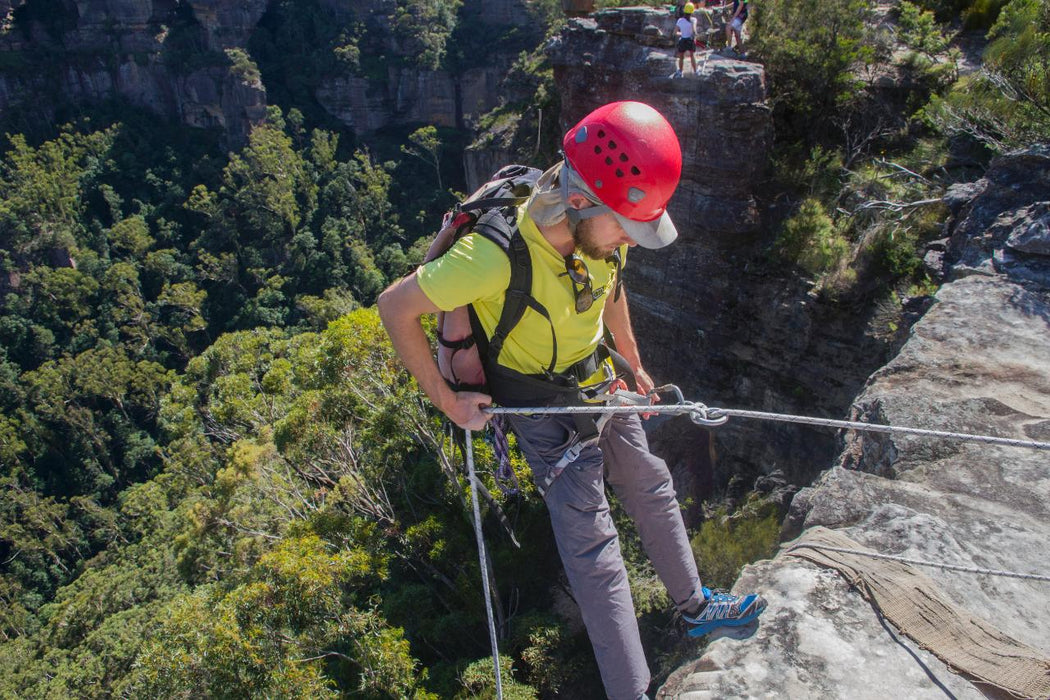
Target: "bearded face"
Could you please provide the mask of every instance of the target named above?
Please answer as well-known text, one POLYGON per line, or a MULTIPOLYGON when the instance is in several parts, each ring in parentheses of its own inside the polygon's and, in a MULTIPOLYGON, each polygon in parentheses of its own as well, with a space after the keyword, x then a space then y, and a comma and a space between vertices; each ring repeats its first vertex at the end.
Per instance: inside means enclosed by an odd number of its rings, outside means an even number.
POLYGON ((573 238, 576 248, 585 256, 594 260, 603 260, 614 252, 622 243, 617 236, 610 236, 606 230, 608 226, 599 226, 599 217, 579 221, 573 233, 573 238))

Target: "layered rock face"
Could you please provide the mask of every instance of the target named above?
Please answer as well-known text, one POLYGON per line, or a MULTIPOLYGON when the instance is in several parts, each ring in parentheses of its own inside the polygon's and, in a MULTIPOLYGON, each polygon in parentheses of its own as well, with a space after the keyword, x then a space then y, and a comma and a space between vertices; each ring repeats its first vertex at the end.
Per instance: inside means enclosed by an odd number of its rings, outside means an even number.
MULTIPOLYGON (((1 3, 0 53, 11 57, 0 71, 0 112, 24 111, 26 121, 50 120, 61 102, 78 104, 118 98, 193 126, 223 129, 232 145, 243 143, 252 126, 266 116, 266 91, 262 82, 239 76, 224 53, 228 48, 248 52, 249 41, 269 8, 270 0, 123 0, 119 1, 73 0, 49 4, 44 0, 15 0, 1 3)), ((390 0, 356 0, 348 3, 324 2, 334 22, 361 23, 371 35, 366 47, 388 66, 379 76, 336 72, 322 79, 315 96, 324 109, 363 137, 382 127, 425 123, 464 129, 498 103, 500 83, 521 47, 493 42, 486 55, 458 73, 420 69, 413 63, 414 55, 390 21, 397 8, 390 0)), ((518 42, 539 42, 541 31, 522 0, 505 0, 486 4, 468 1, 461 17, 497 38, 508 27, 517 27, 518 42)))
POLYGON ((386 81, 381 82, 354 75, 330 76, 319 86, 316 97, 327 112, 357 133, 366 135, 381 128, 393 125, 422 123, 461 129, 470 121, 491 110, 497 105, 500 83, 512 63, 512 56, 496 54, 488 66, 469 69, 456 76, 445 71, 429 71, 411 67, 389 68, 386 81))
POLYGON ((29 120, 48 119, 62 101, 76 104, 98 102, 120 97, 138 106, 197 127, 222 129, 233 144, 244 142, 252 125, 265 116, 266 91, 260 82, 234 73, 220 50, 243 45, 266 8, 266 0, 232 3, 219 0, 191 2, 183 5, 173 0, 141 0, 103 3, 84 0, 45 7, 46 3, 30 0, 14 6, 6 29, 0 33, 0 52, 10 55, 12 68, 0 72, 0 112, 23 111, 29 120), (191 70, 184 66, 171 41, 173 29, 178 31, 180 42, 198 45, 199 55, 212 57, 191 70))
MULTIPOLYGON (((896 358, 873 375, 854 403, 853 416, 871 422, 1050 443, 1050 201, 1050 149, 999 158, 980 182, 954 189, 945 200, 955 213, 946 258, 948 279, 896 358)), ((1050 558, 1050 451, 919 436, 850 432, 835 466, 795 497, 784 535, 791 538, 819 525, 835 529, 875 552, 952 565, 1047 575, 1050 558)), ((736 697, 986 697, 986 693, 880 619, 870 605, 838 574, 782 553, 776 558, 746 568, 735 590, 760 590, 770 602, 754 635, 713 640, 700 659, 676 671, 658 695, 665 698, 736 697)), ((1050 679, 1050 602, 1045 582, 920 568, 956 606, 1036 651, 1050 679)))
MULTIPOLYGON (((461 34, 471 34, 483 55, 466 56, 467 65, 454 72, 422 69, 414 64, 413 38, 391 23, 395 4, 378 0, 366 2, 360 0, 348 6, 354 18, 365 26, 370 39, 361 49, 376 54, 382 63, 377 75, 330 75, 323 80, 316 93, 317 100, 330 114, 360 134, 366 135, 383 127, 424 123, 453 128, 470 129, 477 118, 496 107, 504 96, 501 84, 522 47, 534 47, 542 39, 542 29, 524 0, 499 0, 495 2, 467 0, 460 14, 461 34), (503 40, 510 27, 515 38, 510 44, 503 40)), ((454 51, 458 48, 450 44, 446 50, 454 51)))
MULTIPOLYGON (((692 75, 686 58, 684 78, 674 79, 673 13, 649 8, 620 8, 573 20, 549 47, 562 104, 562 132, 595 107, 615 99, 634 99, 648 102, 665 114, 679 137, 685 158, 681 185, 669 205, 680 239, 664 250, 632 249, 626 278, 634 325, 649 371, 658 381, 678 383, 687 398, 719 406, 841 418, 868 375, 887 360, 887 343, 871 334, 867 319, 872 310, 836 307, 810 295, 808 285, 787 271, 772 270, 761 261, 775 234, 763 221, 762 186, 774 137, 763 66, 702 50, 696 53, 699 75, 692 75)), ((701 500, 735 473, 753 477, 782 469, 790 481, 807 484, 834 455, 835 444, 830 432, 789 425, 734 421, 713 433, 713 448, 671 459, 681 490, 701 500)), ((706 440, 708 436, 681 418, 651 434, 662 450, 672 452, 685 431, 696 433, 689 440, 706 440)), ((718 34, 720 19, 717 14, 708 30, 718 34)))

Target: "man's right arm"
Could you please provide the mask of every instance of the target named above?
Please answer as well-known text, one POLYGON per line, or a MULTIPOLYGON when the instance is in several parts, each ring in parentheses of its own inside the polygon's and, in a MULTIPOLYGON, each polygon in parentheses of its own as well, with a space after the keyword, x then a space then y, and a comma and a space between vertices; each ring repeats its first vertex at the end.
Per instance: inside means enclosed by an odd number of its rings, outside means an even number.
POLYGON ((434 313, 440 311, 421 289, 414 273, 392 284, 379 297, 377 304, 380 316, 395 349, 407 368, 433 403, 455 423, 461 427, 472 430, 480 430, 491 416, 482 412, 482 408, 491 404, 491 397, 477 392, 454 392, 445 382, 432 355, 430 345, 420 321, 423 314, 434 313))

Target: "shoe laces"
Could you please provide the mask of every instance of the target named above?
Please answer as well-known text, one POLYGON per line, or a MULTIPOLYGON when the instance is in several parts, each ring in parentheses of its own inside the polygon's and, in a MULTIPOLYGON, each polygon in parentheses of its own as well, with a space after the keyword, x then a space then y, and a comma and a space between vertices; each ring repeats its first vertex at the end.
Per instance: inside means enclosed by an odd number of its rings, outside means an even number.
POLYGON ((730 593, 724 589, 709 590, 710 596, 705 598, 706 605, 693 617, 683 613, 682 617, 687 623, 698 624, 714 617, 721 618, 728 617, 724 613, 716 616, 713 613, 729 608, 733 616, 739 615, 743 610, 742 603, 753 597, 757 599, 757 596, 738 596, 730 593))

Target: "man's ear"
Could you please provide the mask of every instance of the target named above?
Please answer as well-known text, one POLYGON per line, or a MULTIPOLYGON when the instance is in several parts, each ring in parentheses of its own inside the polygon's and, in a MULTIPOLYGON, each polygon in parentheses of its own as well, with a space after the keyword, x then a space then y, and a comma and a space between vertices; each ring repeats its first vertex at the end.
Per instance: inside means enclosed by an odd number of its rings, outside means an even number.
POLYGON ((578 210, 588 208, 594 204, 585 196, 579 193, 573 193, 568 196, 567 204, 571 207, 578 210))

